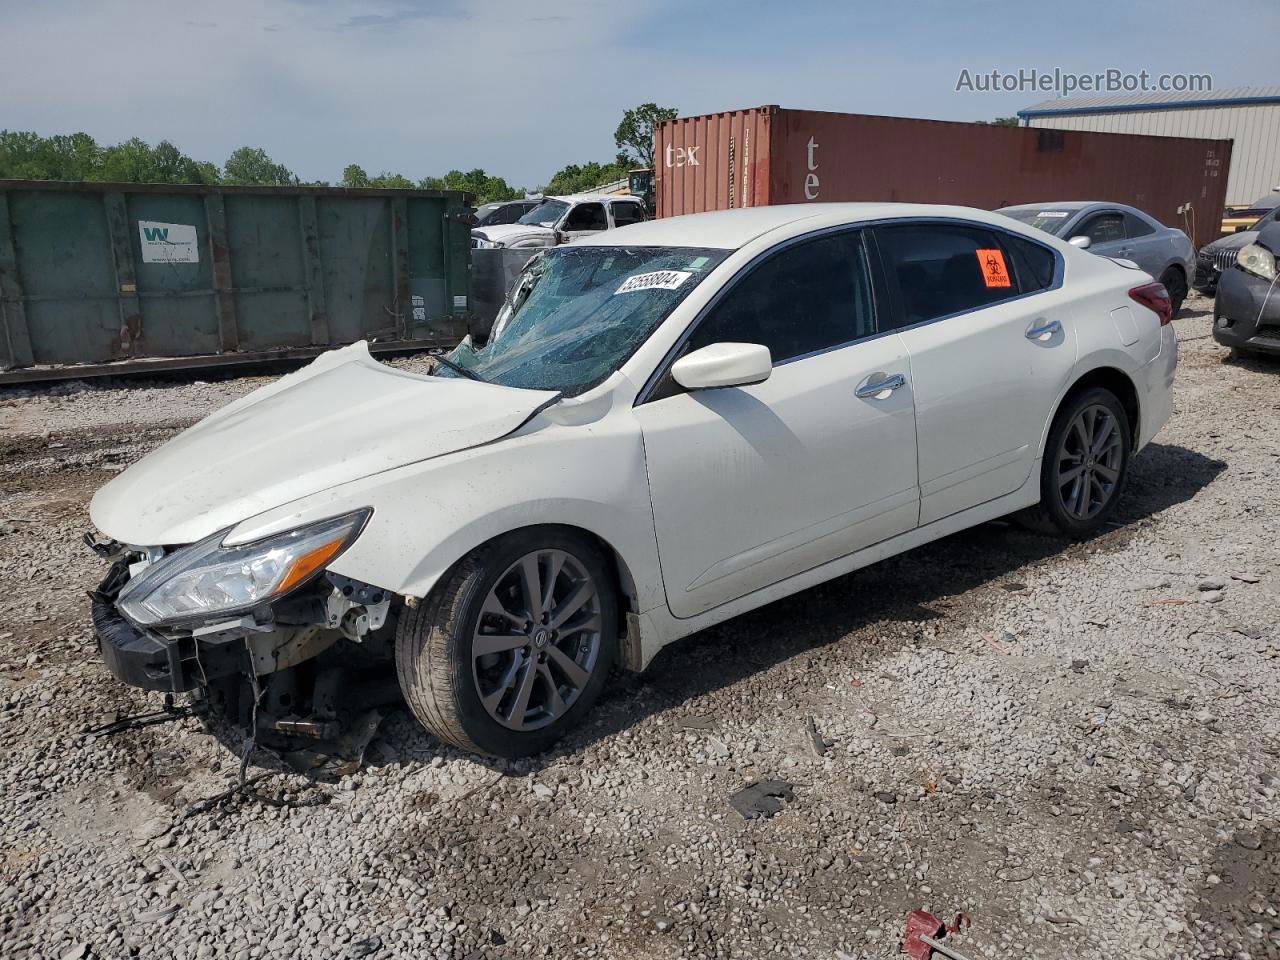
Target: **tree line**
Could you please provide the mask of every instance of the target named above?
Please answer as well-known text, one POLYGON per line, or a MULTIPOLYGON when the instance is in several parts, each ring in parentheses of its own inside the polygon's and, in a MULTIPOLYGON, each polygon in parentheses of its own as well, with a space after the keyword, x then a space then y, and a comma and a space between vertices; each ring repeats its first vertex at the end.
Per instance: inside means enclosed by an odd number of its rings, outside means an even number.
MULTIPOLYGON (((262 148, 246 146, 234 150, 222 165, 189 157, 167 139, 152 145, 137 137, 115 145, 100 145, 87 133, 45 136, 29 131, 0 130, 0 179, 14 179, 218 185, 330 185, 324 181, 303 182, 286 165, 273 161, 262 148)), ((614 135, 619 151, 612 161, 566 165, 540 191, 550 194, 578 193, 625 177, 632 168, 653 166, 653 130, 662 120, 675 118, 678 111, 649 103, 626 111, 614 135)), ((414 180, 399 173, 384 172, 372 176, 354 162, 344 168, 339 186, 354 188, 410 188, 466 191, 474 196, 476 204, 523 197, 529 192, 479 168, 467 172, 452 170, 442 176, 429 176, 414 180)))

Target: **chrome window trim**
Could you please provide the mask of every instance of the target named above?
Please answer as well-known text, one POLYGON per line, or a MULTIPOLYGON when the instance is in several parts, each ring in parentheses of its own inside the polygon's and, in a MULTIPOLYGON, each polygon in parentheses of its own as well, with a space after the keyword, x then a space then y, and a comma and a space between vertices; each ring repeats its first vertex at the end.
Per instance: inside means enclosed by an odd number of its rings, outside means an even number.
MULTIPOLYGON (((922 217, 886 218, 826 227, 790 238, 758 254, 740 268, 703 307, 649 375, 633 403, 633 408, 647 402, 651 394, 664 377, 688 339, 720 301, 734 288, 762 261, 799 243, 832 234, 854 231, 863 231, 877 227, 919 224, 929 224, 971 227, 1002 235, 1013 236, 1038 246, 1054 256, 1054 273, 1050 286, 912 324, 885 330, 781 361, 773 365, 778 367, 903 332, 959 317, 998 305, 1007 304, 1060 289, 1064 282, 1065 260, 1061 252, 1033 237, 1007 230, 1003 227, 956 217, 922 217)), ((878 328, 882 307, 876 290, 875 267, 868 255, 868 273, 872 282, 873 312, 878 328)))

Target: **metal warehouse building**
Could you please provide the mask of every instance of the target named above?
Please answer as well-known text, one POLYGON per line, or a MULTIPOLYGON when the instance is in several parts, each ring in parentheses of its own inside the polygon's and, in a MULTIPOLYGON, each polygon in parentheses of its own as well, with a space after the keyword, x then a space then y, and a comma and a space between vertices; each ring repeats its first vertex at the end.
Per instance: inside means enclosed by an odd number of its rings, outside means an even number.
POLYGON ((1056 99, 1037 104, 1017 113, 1024 125, 1071 130, 1234 140, 1225 202, 1229 205, 1248 204, 1280 185, 1280 85, 1257 87, 1242 87, 1203 93, 1175 93, 1056 99))

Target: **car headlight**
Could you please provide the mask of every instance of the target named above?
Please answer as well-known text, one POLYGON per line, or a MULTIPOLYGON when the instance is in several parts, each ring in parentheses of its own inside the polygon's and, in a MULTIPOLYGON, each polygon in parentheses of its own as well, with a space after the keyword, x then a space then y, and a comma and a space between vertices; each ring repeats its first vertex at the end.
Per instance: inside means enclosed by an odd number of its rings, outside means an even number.
POLYGON ((277 534, 252 543, 223 547, 226 530, 175 552, 145 569, 121 590, 117 606, 133 623, 144 626, 173 621, 207 621, 210 617, 245 612, 285 594, 304 583, 344 551, 359 535, 371 511, 366 509, 277 534))
POLYGON ((474 244, 475 248, 480 249, 486 249, 501 248, 503 244, 481 237, 476 237, 474 244))
POLYGON ((1237 255, 1236 261, 1239 266, 1246 271, 1267 280, 1274 280, 1276 276, 1276 259, 1274 253, 1256 242, 1242 248, 1237 255))

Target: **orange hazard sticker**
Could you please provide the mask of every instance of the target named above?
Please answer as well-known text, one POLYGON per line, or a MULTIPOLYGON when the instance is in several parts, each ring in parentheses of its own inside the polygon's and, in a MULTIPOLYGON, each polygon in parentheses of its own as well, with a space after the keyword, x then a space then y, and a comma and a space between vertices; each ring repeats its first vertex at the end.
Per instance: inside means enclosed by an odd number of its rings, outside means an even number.
POLYGON ((1011 287, 1011 280, 1006 265, 1003 253, 1000 249, 977 249, 976 253, 982 272, 986 288, 1006 288, 1011 287))

